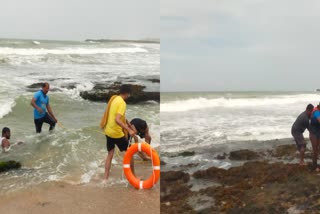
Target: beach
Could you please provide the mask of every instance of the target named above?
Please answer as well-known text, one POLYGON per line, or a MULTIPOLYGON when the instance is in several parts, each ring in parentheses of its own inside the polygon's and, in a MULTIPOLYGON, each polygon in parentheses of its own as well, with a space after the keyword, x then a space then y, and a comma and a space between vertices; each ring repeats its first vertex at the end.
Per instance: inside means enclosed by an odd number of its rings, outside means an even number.
MULTIPOLYGON (((122 174, 122 161, 123 153, 116 152, 112 162, 111 174, 107 186, 102 184, 104 172, 104 162, 107 152, 105 135, 99 127, 100 120, 106 108, 106 103, 112 93, 117 93, 121 84, 128 84, 135 90, 127 104, 126 118, 130 121, 134 118, 140 118, 147 121, 152 139, 151 145, 159 152, 160 142, 159 93, 160 89, 160 42, 126 41, 62 41, 7 39, 0 39, 0 100, 2 104, 0 108, 0 123, 1 129, 6 126, 11 129, 11 144, 22 140, 22 145, 13 147, 8 154, 0 153, 0 161, 16 160, 22 164, 21 169, 0 173, 0 180, 1 214, 4 211, 14 213, 108 213, 105 209, 115 208, 114 213, 121 213, 123 208, 128 204, 134 209, 145 210, 141 205, 146 201, 153 207, 159 205, 159 185, 148 191, 138 191, 129 186, 127 181, 122 174), (50 105, 58 121, 54 131, 50 134, 48 124, 43 125, 41 134, 36 134, 33 119, 33 109, 30 102, 35 92, 40 90, 42 82, 50 83, 49 99, 50 105)), ((151 172, 151 163, 141 164, 140 157, 135 157, 137 164, 137 177, 146 178, 151 172)), ((155 208, 155 214, 160 210, 155 208)))
MULTIPOLYGON (((319 208, 316 198, 318 191, 317 183, 320 176, 311 169, 311 146, 309 141, 305 161, 309 164, 305 167, 299 167, 299 157, 296 153, 296 146, 291 134, 291 127, 297 116, 304 111, 309 102, 316 105, 320 95, 316 92, 183 92, 161 93, 161 155, 162 159, 161 190, 161 212, 168 213, 316 213, 319 208), (312 195, 310 201, 306 200, 306 193, 312 195)), ((309 134, 307 130, 303 135, 308 142, 309 134)))
POLYGON ((123 185, 106 187, 103 188, 92 185, 71 185, 63 183, 49 182, 21 191, 1 196, 0 207, 0 213, 17 214, 39 214, 43 213, 52 214, 63 213, 78 214, 97 213, 95 214, 114 213, 122 213, 126 212, 135 213, 151 213, 153 214, 160 213, 159 186, 151 190, 137 190, 132 187, 127 188, 123 185))

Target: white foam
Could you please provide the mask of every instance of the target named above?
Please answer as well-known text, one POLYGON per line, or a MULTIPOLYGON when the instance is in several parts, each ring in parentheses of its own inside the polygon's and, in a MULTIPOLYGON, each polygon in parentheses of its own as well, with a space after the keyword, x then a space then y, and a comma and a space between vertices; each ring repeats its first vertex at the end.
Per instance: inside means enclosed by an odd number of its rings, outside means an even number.
POLYGON ((1 102, 0 109, 0 118, 4 118, 3 117, 11 112, 13 108, 16 104, 17 103, 13 100, 15 99, 1 99, 0 97, 0 104, 1 102))
POLYGON ((33 41, 32 43, 36 45, 40 45, 41 43, 37 41, 33 41))
POLYGON ((79 48, 67 48, 55 49, 33 48, 18 48, 0 47, 0 55, 45 55, 49 54, 60 55, 68 55, 72 54, 81 55, 104 54, 121 53, 132 53, 145 52, 149 52, 145 49, 136 47, 134 48, 79 48))
POLYGON ((319 100, 319 95, 315 94, 301 94, 297 95, 289 95, 277 96, 258 98, 227 98, 223 97, 211 99, 201 97, 192 99, 182 100, 172 101, 174 102, 162 103, 160 105, 160 112, 180 112, 194 110, 199 109, 214 108, 218 107, 229 108, 246 108, 251 107, 256 108, 268 106, 285 106, 297 103, 305 102, 306 103, 319 100))

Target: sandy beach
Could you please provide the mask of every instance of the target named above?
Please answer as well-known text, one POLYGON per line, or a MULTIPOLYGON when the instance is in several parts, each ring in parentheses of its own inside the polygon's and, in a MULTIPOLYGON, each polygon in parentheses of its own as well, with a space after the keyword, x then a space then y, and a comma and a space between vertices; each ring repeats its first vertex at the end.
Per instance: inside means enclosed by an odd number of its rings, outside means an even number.
POLYGON ((93 213, 97 214, 114 213, 122 213, 126 212, 131 213, 160 213, 159 185, 150 190, 137 190, 130 186, 126 187, 126 184, 120 184, 102 187, 94 184, 78 185, 72 185, 60 182, 48 182, 22 191, 11 193, 1 196, 0 205, 0 213, 15 214, 44 214, 42 213, 51 214, 71 214, 75 213, 80 214, 86 214, 93 213))
MULTIPOLYGON (((78 180, 65 179, 69 182, 59 182, 55 181, 42 183, 38 185, 34 185, 17 190, 10 191, 0 195, 0 213, 15 214, 40 214, 44 213, 49 214, 60 214, 64 213, 69 214, 86 214, 93 213, 95 214, 116 213, 114 214, 127 212, 132 213, 148 213, 155 214, 160 213, 160 188, 159 181, 152 189, 138 190, 129 184, 123 174, 121 165, 117 164, 113 164, 111 170, 109 179, 105 184, 103 181, 103 170, 96 174, 89 183, 82 183, 78 180)), ((139 159, 135 163, 135 175, 143 180, 148 178, 151 174, 151 161, 143 162, 139 159)), ((102 161, 100 167, 104 166, 102 161)))

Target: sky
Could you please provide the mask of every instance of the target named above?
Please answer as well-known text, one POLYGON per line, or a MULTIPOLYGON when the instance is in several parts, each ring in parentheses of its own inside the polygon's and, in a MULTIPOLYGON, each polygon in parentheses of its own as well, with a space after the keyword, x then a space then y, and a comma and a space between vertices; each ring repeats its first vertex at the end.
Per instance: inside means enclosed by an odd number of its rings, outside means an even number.
POLYGON ((30 0, 26 1, 16 0, 2 0, 0 10, 0 38, 46 39, 51 40, 83 40, 88 38, 95 39, 111 38, 112 39, 131 39, 160 38, 159 7, 159 1, 155 0, 140 0, 136 1, 118 0, 30 0))
POLYGON ((320 1, 314 0, 303 1, 299 0, 206 0, 196 1, 162 0, 160 4, 161 65, 161 91, 305 91, 313 91, 320 86, 320 1))

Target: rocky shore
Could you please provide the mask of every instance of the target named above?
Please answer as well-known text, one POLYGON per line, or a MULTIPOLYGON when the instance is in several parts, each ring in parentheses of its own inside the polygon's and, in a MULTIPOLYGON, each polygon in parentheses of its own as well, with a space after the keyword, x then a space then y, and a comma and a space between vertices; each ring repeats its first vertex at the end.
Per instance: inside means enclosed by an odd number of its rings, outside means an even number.
MULTIPOLYGON (((96 84, 92 90, 80 92, 80 96, 84 99, 92 101, 105 101, 110 99, 110 97, 118 93, 120 88, 122 84, 121 82, 115 82, 111 84, 105 83, 100 83, 96 84)), ((131 89, 131 93, 129 98, 128 98, 126 102, 129 103, 135 103, 147 101, 152 100, 160 102, 160 92, 150 91, 152 92, 144 91, 145 87, 144 85, 128 84, 126 85, 130 85, 131 89)))
MULTIPOLYGON (((121 85, 126 84, 130 86, 132 91, 130 96, 126 102, 129 103, 136 103, 149 101, 153 101, 160 102, 160 79, 152 76, 148 77, 140 77, 138 76, 133 78, 123 78, 116 81, 106 82, 95 82, 94 87, 90 90, 80 91, 80 95, 83 99, 93 101, 101 102, 105 102, 110 99, 110 97, 118 93, 121 85)), ((53 82, 53 86, 50 90, 54 92, 58 91, 62 91, 62 89, 66 89, 71 90, 77 88, 77 83, 74 82, 65 84, 55 85, 55 81, 54 79, 49 82, 53 82)), ((27 86, 26 90, 31 92, 35 92, 41 88, 42 82, 38 82, 27 86)))
POLYGON ((309 149, 306 154, 308 166, 301 166, 297 164, 298 155, 294 144, 286 144, 258 150, 242 149, 221 154, 215 157, 242 163, 238 166, 233 166, 227 169, 212 167, 204 170, 200 170, 190 173, 183 171, 183 167, 178 171, 162 171, 161 178, 161 213, 226 213, 230 214, 253 213, 271 214, 286 213, 292 214, 301 213, 319 213, 320 207, 320 188, 319 184, 320 174, 312 170, 311 163, 311 152, 309 149), (207 184, 204 188, 194 188, 195 183, 203 183, 207 184))

